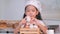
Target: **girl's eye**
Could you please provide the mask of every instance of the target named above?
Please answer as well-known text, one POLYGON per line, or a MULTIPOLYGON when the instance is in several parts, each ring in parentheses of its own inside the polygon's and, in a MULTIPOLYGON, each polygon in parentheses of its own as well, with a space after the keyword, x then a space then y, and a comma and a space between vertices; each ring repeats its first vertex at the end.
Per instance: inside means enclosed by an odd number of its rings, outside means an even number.
POLYGON ((26 12, 29 12, 29 10, 26 10, 26 12))
POLYGON ((35 12, 35 10, 32 10, 32 12, 35 12))
POLYGON ((30 12, 28 9, 27 12, 30 12))
POLYGON ((28 12, 33 11, 31 12, 35 12, 35 10, 25 10, 28 12))

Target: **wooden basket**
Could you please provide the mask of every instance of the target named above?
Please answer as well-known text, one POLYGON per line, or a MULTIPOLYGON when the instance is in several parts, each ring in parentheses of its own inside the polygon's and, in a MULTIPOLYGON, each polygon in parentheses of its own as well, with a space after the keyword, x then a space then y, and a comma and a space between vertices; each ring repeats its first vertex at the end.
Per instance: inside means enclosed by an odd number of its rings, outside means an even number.
POLYGON ((40 34, 40 32, 39 28, 35 28, 37 29, 33 28, 29 29, 31 28, 20 28, 20 34, 40 34))

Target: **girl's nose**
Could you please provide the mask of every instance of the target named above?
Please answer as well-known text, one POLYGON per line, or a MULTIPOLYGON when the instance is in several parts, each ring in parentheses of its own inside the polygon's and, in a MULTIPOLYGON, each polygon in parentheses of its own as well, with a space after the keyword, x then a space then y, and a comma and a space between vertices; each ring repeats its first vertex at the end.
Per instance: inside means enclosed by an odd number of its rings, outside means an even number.
POLYGON ((32 10, 30 10, 30 14, 32 14, 32 10))

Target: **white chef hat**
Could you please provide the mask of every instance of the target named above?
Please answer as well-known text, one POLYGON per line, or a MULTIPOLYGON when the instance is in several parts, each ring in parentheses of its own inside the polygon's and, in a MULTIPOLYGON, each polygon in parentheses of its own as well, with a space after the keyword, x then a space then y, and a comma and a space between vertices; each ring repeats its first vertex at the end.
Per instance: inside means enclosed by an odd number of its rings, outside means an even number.
POLYGON ((34 6, 41 12, 41 5, 39 0, 24 0, 26 1, 25 6, 25 7, 29 5, 33 5, 34 6))

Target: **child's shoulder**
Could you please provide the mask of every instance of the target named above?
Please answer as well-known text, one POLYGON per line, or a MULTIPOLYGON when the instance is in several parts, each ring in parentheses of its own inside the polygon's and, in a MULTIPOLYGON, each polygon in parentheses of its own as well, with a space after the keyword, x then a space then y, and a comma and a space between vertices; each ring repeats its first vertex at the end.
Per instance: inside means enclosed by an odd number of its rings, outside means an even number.
POLYGON ((38 21, 41 25, 45 26, 44 22, 42 20, 38 20, 38 21))

